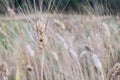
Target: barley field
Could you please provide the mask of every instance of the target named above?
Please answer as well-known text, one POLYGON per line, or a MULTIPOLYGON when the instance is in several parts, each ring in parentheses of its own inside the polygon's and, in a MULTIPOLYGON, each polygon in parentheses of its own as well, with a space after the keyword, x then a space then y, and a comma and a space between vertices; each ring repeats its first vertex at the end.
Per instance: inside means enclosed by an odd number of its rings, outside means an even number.
MULTIPOLYGON (((120 80, 120 20, 119 16, 111 15, 97 15, 92 13, 86 14, 75 14, 69 13, 71 14, 57 13, 52 12, 54 13, 45 12, 47 13, 37 11, 34 13, 32 13, 28 10, 27 14, 21 11, 25 11, 20 8, 21 12, 17 13, 12 9, 9 7, 7 7, 7 11, 8 13, 4 15, 0 15, 0 80, 120 80)), ((32 10, 34 11, 37 9, 35 8, 32 10)), ((29 9, 29 5, 27 5, 29 9)), ((31 6, 30 9, 31 11, 31 6)))
POLYGON ((8 17, 1 18, 0 23, 0 80, 119 80, 120 68, 119 58, 120 52, 120 30, 120 22, 119 18, 117 18, 113 16, 106 16, 84 15, 69 15, 59 14, 61 15, 55 14, 47 15, 41 14, 43 15, 38 18, 34 19, 34 17, 24 18, 17 16, 16 15, 16 19, 15 19, 8 17))

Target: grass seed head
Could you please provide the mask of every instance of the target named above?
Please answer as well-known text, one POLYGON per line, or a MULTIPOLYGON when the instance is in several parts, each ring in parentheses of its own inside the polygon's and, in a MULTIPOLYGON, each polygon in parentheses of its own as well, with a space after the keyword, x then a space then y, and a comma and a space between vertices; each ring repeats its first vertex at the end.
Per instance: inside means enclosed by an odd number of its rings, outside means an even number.
POLYGON ((41 48, 42 49, 46 46, 47 40, 47 38, 45 34, 45 29, 46 25, 39 20, 37 22, 36 28, 37 26, 37 32, 39 36, 40 49, 41 48))
POLYGON ((108 73, 108 76, 109 80, 116 80, 117 78, 120 74, 120 63, 116 63, 113 67, 108 73))

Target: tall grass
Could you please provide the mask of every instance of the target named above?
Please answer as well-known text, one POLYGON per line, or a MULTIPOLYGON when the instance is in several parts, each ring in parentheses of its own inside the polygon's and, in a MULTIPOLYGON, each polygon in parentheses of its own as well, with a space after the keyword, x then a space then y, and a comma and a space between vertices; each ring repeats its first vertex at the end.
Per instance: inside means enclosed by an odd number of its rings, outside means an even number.
POLYGON ((119 20, 109 16, 110 17, 90 16, 66 16, 60 16, 58 15, 57 17, 51 16, 46 16, 45 18, 41 17, 39 21, 35 21, 34 24, 29 22, 26 20, 19 20, 12 21, 8 20, 1 20, 0 23, 0 60, 1 58, 0 63, 5 62, 4 64, 8 67, 4 67, 8 74, 8 70, 10 74, 4 75, 3 72, 6 74, 6 73, 2 67, 0 70, 1 74, 4 76, 8 78, 8 80, 109 80, 109 79, 113 80, 118 77, 119 69, 114 69, 118 71, 116 72, 112 71, 112 73, 111 73, 112 67, 114 64, 119 63, 119 30, 119 20), (113 75, 112 74, 115 74, 115 76, 113 75), (64 24, 64 29, 63 27, 64 24), (114 79, 112 78, 115 77, 114 79))
MULTIPOLYGON (((0 19, 0 63, 1 61, 0 68, 0 79, 3 80, 116 80, 114 79, 119 80, 119 72, 120 74, 119 67, 120 67, 119 62, 120 49, 119 42, 120 42, 119 33, 120 24, 119 19, 116 18, 112 16, 106 16, 84 15, 77 15, 51 14, 45 13, 47 14, 41 14, 37 13, 36 9, 34 6, 35 14, 36 15, 31 16, 29 9, 24 11, 28 11, 27 17, 21 7, 20 8, 22 12, 19 17, 14 14, 14 17, 9 17, 0 19)), ((27 4, 25 5, 30 6, 30 4, 26 2, 27 4)))

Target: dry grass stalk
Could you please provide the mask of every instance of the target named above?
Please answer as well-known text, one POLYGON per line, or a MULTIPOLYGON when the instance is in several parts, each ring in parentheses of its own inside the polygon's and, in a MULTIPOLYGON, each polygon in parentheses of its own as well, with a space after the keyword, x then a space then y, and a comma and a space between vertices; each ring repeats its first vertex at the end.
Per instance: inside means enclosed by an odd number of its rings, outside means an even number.
POLYGON ((31 49, 30 45, 28 45, 26 46, 25 44, 21 42, 21 44, 17 43, 16 44, 16 48, 14 52, 16 54, 14 55, 16 66, 16 80, 22 80, 27 78, 26 74, 27 76, 27 68, 26 70, 27 65, 31 65, 31 61, 30 56, 33 57, 34 53, 35 52, 31 49), (16 52, 17 49, 18 52, 16 52), (25 47, 24 48, 24 46, 25 46, 25 47), (30 52, 31 51, 33 52, 30 52))
POLYGON ((30 45, 27 45, 26 48, 26 53, 31 56, 31 57, 35 55, 35 53, 33 49, 32 49, 30 45))
POLYGON ((54 23, 57 27, 60 27, 63 31, 65 29, 65 25, 60 21, 56 19, 55 18, 54 23))
POLYGON ((95 67, 97 68, 101 75, 101 79, 104 80, 105 79, 104 76, 103 68, 102 63, 96 54, 93 54, 92 57, 95 67))
POLYGON ((4 62, 3 61, 0 65, 0 80, 8 80, 8 76, 9 74, 7 64, 4 62))
POLYGON ((15 18, 16 12, 15 14, 14 10, 9 7, 7 7, 8 13, 10 17, 15 19, 15 18))
POLYGON ((26 67, 27 80, 34 80, 32 76, 33 75, 32 72, 33 74, 33 70, 34 68, 30 65, 32 64, 28 64, 26 67))

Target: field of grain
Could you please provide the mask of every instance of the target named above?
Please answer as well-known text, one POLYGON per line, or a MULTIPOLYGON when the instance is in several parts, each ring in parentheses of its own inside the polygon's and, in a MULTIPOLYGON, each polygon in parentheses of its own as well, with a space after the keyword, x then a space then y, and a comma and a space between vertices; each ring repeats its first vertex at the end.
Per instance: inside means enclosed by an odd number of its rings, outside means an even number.
POLYGON ((120 21, 118 17, 117 18, 113 16, 106 16, 84 15, 69 15, 59 14, 61 15, 53 14, 40 14, 38 18, 38 16, 18 16, 13 19, 14 18, 6 17, 0 17, 0 80, 120 80, 120 65, 119 61, 120 51, 120 21))

